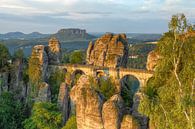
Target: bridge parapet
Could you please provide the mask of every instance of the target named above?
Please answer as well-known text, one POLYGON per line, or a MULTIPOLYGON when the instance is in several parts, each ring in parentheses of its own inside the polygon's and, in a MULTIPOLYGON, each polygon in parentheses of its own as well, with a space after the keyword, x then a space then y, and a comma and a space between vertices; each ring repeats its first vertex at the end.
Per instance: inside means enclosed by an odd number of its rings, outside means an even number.
POLYGON ((139 80, 141 87, 145 86, 145 85, 149 78, 151 78, 153 76, 153 72, 151 71, 144 70, 138 69, 119 68, 112 68, 99 66, 87 65, 71 64, 66 64, 64 65, 52 66, 58 68, 62 70, 65 69, 69 72, 72 73, 77 70, 80 70, 87 75, 92 76, 97 76, 99 71, 104 72, 104 75, 107 75, 114 78, 115 79, 121 79, 126 76, 130 75, 135 77, 139 80))

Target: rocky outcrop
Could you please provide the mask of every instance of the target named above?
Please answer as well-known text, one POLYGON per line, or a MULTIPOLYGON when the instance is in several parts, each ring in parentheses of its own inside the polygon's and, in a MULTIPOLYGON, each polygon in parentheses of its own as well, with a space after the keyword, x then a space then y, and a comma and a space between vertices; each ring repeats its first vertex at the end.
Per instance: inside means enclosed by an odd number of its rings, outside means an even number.
POLYGON ((50 64, 54 64, 52 65, 57 64, 59 64, 61 59, 61 45, 59 41, 54 37, 50 39, 49 42, 48 46, 46 47, 45 48, 46 52, 48 56, 48 63, 50 64))
POLYGON ((101 115, 102 105, 103 105, 103 101, 100 94, 98 94, 95 90, 90 87, 89 79, 87 76, 83 75, 84 76, 81 76, 77 83, 72 89, 70 93, 70 96, 76 105, 76 110, 77 128, 80 129, 103 129, 103 123, 101 115))
POLYGON ((23 78, 22 79, 23 71, 23 64, 22 60, 14 60, 12 65, 13 66, 6 70, 5 71, 7 72, 0 72, 0 95, 2 91, 3 92, 10 91, 14 93, 18 92, 16 93, 14 97, 18 99, 22 99, 26 97, 27 91, 27 86, 24 85, 23 78))
POLYGON ((38 98, 37 96, 36 101, 38 102, 50 102, 51 100, 51 92, 50 87, 46 82, 42 82, 39 86, 38 98))
POLYGON ((119 129, 140 129, 139 125, 138 124, 133 118, 131 115, 124 115, 123 120, 122 118, 121 128, 119 129))
POLYGON ((116 67, 123 66, 121 67, 126 67, 128 56, 128 44, 127 39, 125 34, 116 34, 118 35, 110 34, 105 34, 105 35, 95 41, 95 43, 90 42, 87 51, 87 55, 86 60, 88 65, 89 64, 97 66, 116 67))
POLYGON ((138 112, 138 107, 140 102, 141 96, 142 98, 142 93, 138 92, 134 95, 134 101, 132 109, 132 114, 131 114, 136 120, 138 124, 139 122, 140 129, 147 129, 148 127, 149 121, 148 117, 143 115, 138 112))
POLYGON ((113 96, 107 101, 103 104, 102 116, 104 125, 104 129, 120 129, 120 123, 121 123, 124 110, 124 103, 120 95, 118 94, 117 94, 113 96))
POLYGON ((148 54, 147 61, 147 67, 146 65, 147 69, 147 70, 154 71, 155 69, 155 65, 156 67, 157 62, 160 58, 160 56, 157 52, 153 51, 152 51, 148 54))
POLYGON ((4 72, 0 73, 0 94, 5 91, 8 91, 9 90, 8 83, 8 79, 9 73, 7 72, 4 72))
POLYGON ((32 63, 36 61, 38 61, 39 66, 40 66, 39 68, 41 72, 42 75, 41 76, 42 80, 45 80, 45 76, 48 64, 48 57, 45 51, 45 46, 43 45, 37 45, 33 47, 32 51, 31 60, 33 61, 32 63))
POLYGON ((70 97, 69 94, 68 85, 67 87, 66 83, 63 82, 60 86, 59 94, 58 99, 58 106, 61 111, 62 111, 63 123, 64 124, 66 123, 71 113, 70 97))

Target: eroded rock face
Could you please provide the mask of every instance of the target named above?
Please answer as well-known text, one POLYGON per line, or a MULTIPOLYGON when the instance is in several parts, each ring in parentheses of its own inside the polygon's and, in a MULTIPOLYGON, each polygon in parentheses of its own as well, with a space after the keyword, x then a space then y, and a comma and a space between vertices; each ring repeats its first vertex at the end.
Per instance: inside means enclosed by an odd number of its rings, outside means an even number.
POLYGON ((125 34, 116 34, 118 35, 110 34, 105 34, 105 35, 98 39, 97 39, 95 43, 90 42, 87 51, 87 56, 86 58, 87 64, 96 65, 94 66, 99 66, 114 67, 114 68, 119 66, 126 67, 128 56, 128 44, 127 39, 125 34))
POLYGON ((152 51, 148 54, 147 61, 147 67, 146 65, 148 71, 149 70, 154 71, 155 69, 155 65, 156 67, 157 62, 160 58, 160 56, 157 52, 153 51, 152 51))
POLYGON ((115 94, 117 95, 112 96, 109 100, 104 103, 102 112, 102 116, 104 124, 104 129, 120 129, 120 124, 122 120, 123 113, 124 107, 124 103, 120 95, 119 94, 115 94))
POLYGON ((48 57, 45 51, 45 46, 43 45, 37 45, 33 47, 32 52, 31 58, 34 60, 38 60, 40 62, 38 62, 40 66, 40 68, 42 75, 42 79, 45 80, 45 76, 48 64, 48 57))
POLYGON ((101 114, 102 109, 103 101, 101 97, 95 90, 90 87, 89 79, 87 76, 83 75, 79 78, 79 79, 77 83, 72 89, 70 93, 71 100, 73 100, 76 105, 76 109, 77 127, 79 129, 103 129, 103 123, 102 119, 101 114))
POLYGON ((67 84, 63 82, 60 86, 59 94, 58 99, 58 106, 61 111, 62 111, 63 119, 63 120, 64 125, 67 121, 69 117, 71 112, 70 103, 70 99, 69 95, 68 86, 66 85, 67 84))
POLYGON ((131 115, 124 115, 121 125, 121 128, 119 129, 140 129, 139 125, 137 124, 131 115))
POLYGON ((51 92, 50 87, 46 82, 42 82, 39 87, 38 97, 37 97, 36 101, 39 102, 50 102, 51 100, 51 92))
POLYGON ((54 37, 50 39, 49 42, 49 43, 45 50, 46 50, 48 56, 49 64, 59 64, 60 63, 61 55, 61 45, 59 41, 54 37))

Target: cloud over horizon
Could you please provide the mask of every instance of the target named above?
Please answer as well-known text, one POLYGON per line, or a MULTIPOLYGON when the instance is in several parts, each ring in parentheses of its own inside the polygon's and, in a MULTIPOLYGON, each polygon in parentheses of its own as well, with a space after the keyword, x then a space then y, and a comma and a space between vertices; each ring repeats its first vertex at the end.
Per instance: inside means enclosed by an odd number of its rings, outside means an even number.
POLYGON ((178 13, 184 13, 191 22, 194 22, 195 16, 194 12, 195 10, 195 0, 188 0, 188 3, 184 0, 139 0, 135 1, 125 0, 0 0, 0 33, 3 33, 11 31, 20 31, 27 32, 38 31, 46 33, 54 32, 61 28, 69 28, 71 27, 84 28, 91 32, 105 32, 109 31, 116 32, 127 32, 150 33, 161 33, 167 30, 167 23, 172 15, 178 13))

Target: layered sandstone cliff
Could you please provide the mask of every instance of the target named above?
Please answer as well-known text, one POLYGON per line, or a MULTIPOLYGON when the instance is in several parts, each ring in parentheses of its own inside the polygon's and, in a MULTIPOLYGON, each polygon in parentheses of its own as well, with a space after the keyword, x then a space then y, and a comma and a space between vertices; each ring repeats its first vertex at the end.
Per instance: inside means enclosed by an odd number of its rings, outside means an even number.
POLYGON ((86 75, 82 75, 79 79, 76 85, 72 88, 70 92, 70 96, 71 100, 75 103, 76 107, 76 111, 77 127, 79 129, 138 129, 138 125, 134 120, 132 116, 128 114, 125 107, 124 102, 120 94, 116 94, 106 101, 101 93, 96 91, 93 87, 90 82, 90 78, 86 75))
POLYGON ((118 34, 116 35, 108 33, 103 36, 95 41, 95 43, 90 42, 87 50, 87 54, 86 58, 87 64, 89 64, 97 66, 116 67, 123 66, 121 67, 126 67, 128 55, 128 44, 127 39, 125 34, 118 34))
POLYGON ((52 64, 59 64, 60 63, 61 55, 61 45, 59 41, 59 40, 54 37, 52 37, 49 41, 49 43, 47 47, 45 49, 48 56, 49 62, 47 63, 52 64))

